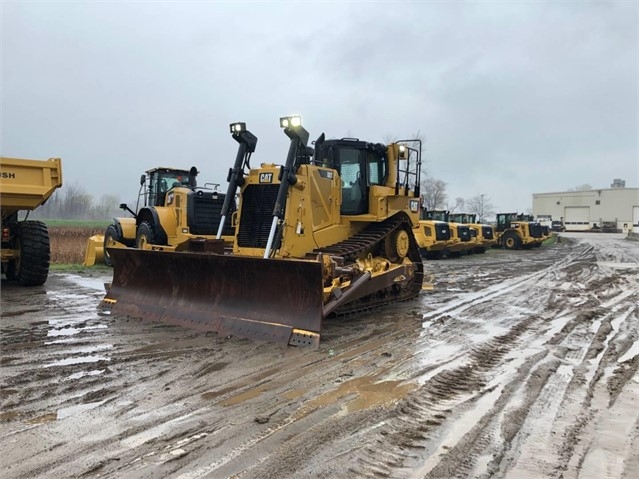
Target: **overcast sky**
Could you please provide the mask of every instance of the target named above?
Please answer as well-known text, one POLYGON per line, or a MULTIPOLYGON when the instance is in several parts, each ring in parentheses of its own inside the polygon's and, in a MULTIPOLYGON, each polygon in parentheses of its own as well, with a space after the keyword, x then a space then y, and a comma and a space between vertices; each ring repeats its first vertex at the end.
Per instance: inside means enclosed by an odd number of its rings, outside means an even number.
POLYGON ((606 189, 615 177, 624 179, 628 187, 639 187, 638 126, 638 9, 636 1, 598 2, 567 1, 405 2, 87 2, 1 2, 2 69, 1 155, 32 158, 62 157, 65 184, 79 184, 96 197, 113 193, 125 202, 136 196, 140 174, 153 166, 199 167, 201 181, 226 183, 226 173, 238 150, 228 131, 229 122, 244 121, 259 140, 252 164, 284 162, 289 142, 277 124, 280 116, 299 113, 313 140, 323 132, 329 137, 349 136, 376 142, 420 132, 424 137, 427 174, 447 182, 449 199, 486 194, 498 211, 527 210, 532 207, 532 193, 563 191, 584 184, 606 189))

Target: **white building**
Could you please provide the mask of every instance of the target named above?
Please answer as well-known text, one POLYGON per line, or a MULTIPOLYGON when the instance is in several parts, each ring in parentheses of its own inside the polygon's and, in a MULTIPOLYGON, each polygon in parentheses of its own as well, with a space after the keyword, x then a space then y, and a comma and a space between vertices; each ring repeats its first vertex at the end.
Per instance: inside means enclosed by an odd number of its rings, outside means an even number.
POLYGON ((573 231, 588 230, 592 228, 604 228, 608 230, 616 230, 620 232, 627 232, 635 228, 635 231, 639 231, 639 188, 625 188, 625 181, 615 179, 610 188, 550 193, 543 193, 533 194, 533 213, 535 217, 551 215, 553 220, 559 220, 563 221, 567 231, 573 231))

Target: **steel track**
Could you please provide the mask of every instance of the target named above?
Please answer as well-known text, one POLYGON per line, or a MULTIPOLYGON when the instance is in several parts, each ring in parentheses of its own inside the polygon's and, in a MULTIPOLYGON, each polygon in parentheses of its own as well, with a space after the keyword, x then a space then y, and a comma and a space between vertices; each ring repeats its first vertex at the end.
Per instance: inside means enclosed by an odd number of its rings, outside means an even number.
POLYGON ((383 243, 386 238, 399 229, 403 229, 408 233, 410 245, 407 257, 415 264, 416 270, 412 279, 407 285, 398 289, 395 285, 346 304, 331 314, 335 316, 343 316, 357 313, 397 302, 402 302, 416 297, 421 292, 423 277, 423 265, 418 246, 413 234, 410 218, 404 213, 399 213, 381 222, 371 224, 354 236, 338 243, 314 250, 313 254, 326 254, 343 258, 346 266, 354 263, 358 257, 364 257, 370 252, 381 250, 381 255, 384 255, 383 243))

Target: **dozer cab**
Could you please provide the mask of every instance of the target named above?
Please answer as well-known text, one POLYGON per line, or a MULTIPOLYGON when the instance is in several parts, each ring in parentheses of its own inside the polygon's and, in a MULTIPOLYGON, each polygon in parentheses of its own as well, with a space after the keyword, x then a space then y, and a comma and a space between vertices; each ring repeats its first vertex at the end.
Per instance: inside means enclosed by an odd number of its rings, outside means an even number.
POLYGON ((491 225, 483 224, 477 221, 477 215, 468 213, 451 213, 449 216, 450 220, 454 222, 468 225, 471 230, 471 236, 473 237, 475 244, 473 251, 475 253, 481 254, 485 253, 487 249, 493 246, 496 242, 496 238, 494 233, 494 229, 491 225))
MULTIPOLYGON (((253 169, 238 159, 229 176, 227 199, 240 190, 238 210, 234 214, 236 229, 232 252, 139 250, 110 248, 114 271, 112 285, 101 304, 102 309, 118 314, 189 326, 200 330, 298 345, 319 345, 323 319, 329 315, 345 315, 417 296, 422 288, 423 266, 412 230, 418 222, 419 204, 419 181, 421 147, 414 149, 408 141, 385 146, 352 139, 325 140, 323 133, 312 150, 307 145, 309 135, 298 117, 281 118, 281 125, 291 142, 284 165, 265 164, 253 169)), ((244 123, 231 124, 233 137, 246 130, 244 123)))
MULTIPOLYGON (((158 167, 147 171, 140 179, 140 190, 135 211, 126 204, 119 205, 122 209, 131 213, 131 217, 114 218, 113 223, 107 227, 104 236, 98 235, 89 238, 84 263, 86 267, 101 261, 101 257, 108 266, 112 265, 109 247, 126 247, 167 251, 184 250, 223 250, 226 244, 230 249, 235 231, 230 219, 236 207, 234 197, 230 197, 227 205, 226 195, 217 191, 217 185, 205 184, 203 188, 197 185, 197 168, 183 169, 158 167), (226 203, 228 212, 223 218, 220 213, 226 203)), ((241 144, 242 155, 247 154, 249 159, 255 148, 258 139, 249 132, 244 132, 234 138, 241 144)))
POLYGON ((529 249, 533 247, 539 247, 543 241, 543 237, 540 223, 530 221, 531 216, 514 213, 498 213, 496 216, 497 221, 495 229, 498 236, 498 245, 507 249, 529 249))

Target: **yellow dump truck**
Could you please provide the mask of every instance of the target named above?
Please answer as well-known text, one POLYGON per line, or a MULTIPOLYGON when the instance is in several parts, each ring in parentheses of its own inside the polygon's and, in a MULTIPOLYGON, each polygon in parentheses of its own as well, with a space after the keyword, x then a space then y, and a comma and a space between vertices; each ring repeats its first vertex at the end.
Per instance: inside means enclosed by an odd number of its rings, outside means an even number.
POLYGON ((16 281, 20 286, 34 286, 44 284, 48 276, 50 257, 50 247, 48 231, 46 225, 40 221, 27 220, 29 212, 43 204, 62 183, 61 159, 57 158, 46 160, 36 160, 0 157, 0 181, 1 237, 1 270, 8 280, 16 281), (18 217, 21 210, 26 212, 26 218, 20 222, 18 217))

